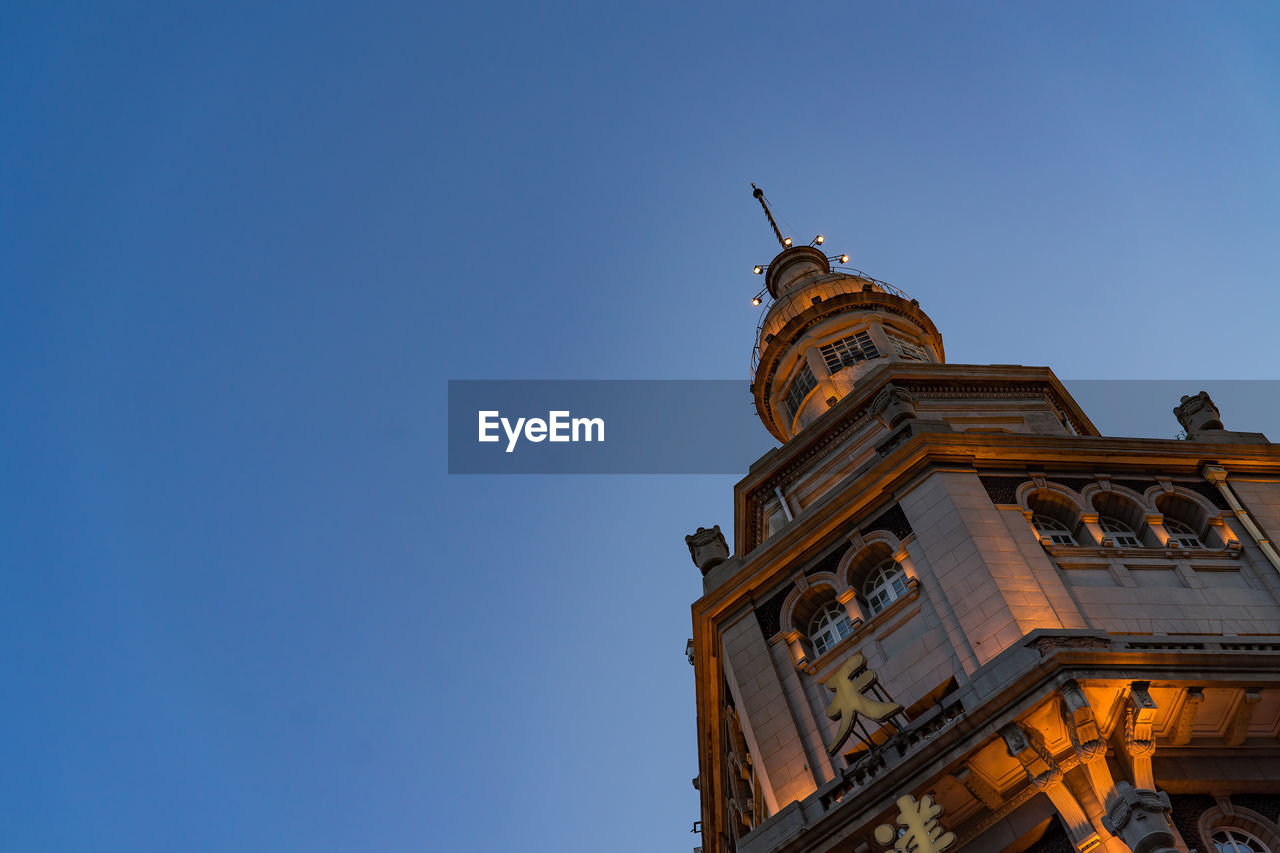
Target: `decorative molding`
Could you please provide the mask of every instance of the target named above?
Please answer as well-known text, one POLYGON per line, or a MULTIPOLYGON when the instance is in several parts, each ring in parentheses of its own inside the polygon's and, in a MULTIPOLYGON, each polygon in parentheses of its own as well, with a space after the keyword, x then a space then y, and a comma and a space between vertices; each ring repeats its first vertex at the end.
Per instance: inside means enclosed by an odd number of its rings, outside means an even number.
POLYGON ((1033 644, 1040 653, 1042 657, 1046 657, 1060 650, 1099 650, 1112 648, 1112 642, 1109 638, 1095 636, 1043 635, 1034 639, 1033 644))
POLYGON ((1000 736, 1004 739, 1008 753, 1020 763, 1033 786, 1042 790, 1062 779, 1062 772, 1048 751, 1034 734, 1029 734, 1016 723, 1010 723, 999 730, 1000 736))
POLYGON ((1132 682, 1125 711, 1124 738, 1125 749, 1132 763, 1132 770, 1135 784, 1141 789, 1155 789, 1152 761, 1156 747, 1153 725, 1158 707, 1148 691, 1149 682, 1132 682))
POLYGON ((1095 715, 1078 683, 1073 680, 1063 684, 1059 690, 1059 709, 1064 727, 1068 735, 1075 753, 1079 760, 1087 762, 1101 755, 1105 755, 1106 745, 1097 722, 1095 715))
POLYGON ((1137 790, 1127 782, 1119 782, 1115 789, 1115 795, 1107 801, 1106 813, 1102 818, 1103 827, 1115 835, 1134 853, 1175 853, 1175 835, 1170 819, 1171 803, 1166 793, 1149 790, 1137 790))
POLYGON ((1253 715, 1254 707, 1260 700, 1260 690, 1256 688, 1247 688, 1242 691, 1242 695, 1224 734, 1224 739, 1227 745, 1234 747, 1239 746, 1244 742, 1247 736, 1247 731, 1253 715))
POLYGON ((1134 682, 1130 689, 1126 711, 1126 722, 1125 733, 1126 747, 1130 754, 1140 754, 1149 755, 1155 751, 1155 738, 1153 732, 1153 725, 1158 707, 1148 692, 1149 682, 1134 682))
POLYGON ((1170 739, 1170 745, 1181 746, 1188 744, 1191 739, 1191 734, 1198 708, 1203 702, 1205 697, 1202 687, 1195 686, 1186 688, 1184 700, 1182 705, 1170 739))
POLYGON ((1179 405, 1174 408, 1173 412, 1180 424, 1186 432, 1190 433, 1200 430, 1223 430, 1220 413, 1207 392, 1202 390, 1197 395, 1186 395, 1182 397, 1179 405))
MULTIPOLYGON (((1108 803, 1107 813, 1101 818, 1105 828, 1114 835, 1121 835, 1126 828, 1130 826, 1134 814, 1146 812, 1167 812, 1171 810, 1171 804, 1166 794, 1149 790, 1139 791, 1127 782, 1120 782, 1116 787, 1117 795, 1108 803)), ((1169 846, 1172 846, 1172 839, 1170 835, 1169 846)), ((1141 852, 1134 848, 1135 853, 1141 852)))
POLYGON ((882 389, 873 400, 868 411, 870 415, 888 428, 892 429, 905 420, 916 417, 916 404, 911 394, 904 388, 891 382, 882 389))
POLYGON ((691 558, 704 577, 713 568, 728 559, 730 552, 727 544, 719 525, 714 525, 712 529, 700 527, 692 534, 685 537, 691 558))
POLYGON ((991 785, 978 773, 974 771, 971 766, 965 765, 954 774, 954 778, 963 786, 988 809, 994 811, 999 809, 1005 802, 998 790, 991 785))

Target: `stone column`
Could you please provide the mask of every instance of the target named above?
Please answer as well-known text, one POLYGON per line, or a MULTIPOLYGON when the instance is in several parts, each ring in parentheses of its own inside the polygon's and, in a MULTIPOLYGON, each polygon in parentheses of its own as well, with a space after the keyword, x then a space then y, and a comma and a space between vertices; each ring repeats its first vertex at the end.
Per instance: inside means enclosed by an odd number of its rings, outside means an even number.
POLYGON ((786 633, 785 637, 793 662, 797 668, 802 668, 808 665, 808 656, 804 644, 804 636, 798 631, 793 630, 786 633))
POLYGON ((845 607, 848 616, 855 632, 864 620, 865 616, 861 604, 857 599, 856 590, 849 588, 841 592, 837 597, 837 601, 845 607))
POLYGON ((1156 540, 1156 544, 1160 547, 1168 547, 1170 542, 1170 537, 1167 531, 1163 525, 1164 518, 1162 514, 1149 514, 1144 516, 1144 521, 1156 540))
POLYGON ((1103 541, 1111 539, 1101 530, 1099 519, 1099 514, 1095 512, 1087 512, 1079 514, 1082 523, 1082 527, 1092 541, 1087 543, 1082 541, 1080 544, 1084 545, 1089 544, 1101 546, 1107 543, 1103 541))
MULTIPOLYGON (((1139 783, 1149 783, 1152 787, 1139 790, 1126 781, 1115 782, 1106 763, 1106 746, 1094 714, 1080 686, 1075 681, 1068 681, 1059 690, 1062 719, 1077 755, 1085 768, 1096 797, 1106 810, 1101 822, 1107 831, 1117 837, 1135 853, 1176 853, 1176 843, 1169 817, 1170 805, 1167 795, 1155 792, 1150 770, 1150 750, 1135 738, 1135 749, 1145 761, 1145 771, 1139 783)), ((1156 706, 1147 692, 1146 682, 1134 682, 1130 692, 1130 708, 1134 709, 1139 734, 1150 736, 1150 725, 1156 706)))
POLYGON ((1048 796, 1061 819, 1077 851, 1087 851, 1101 844, 1101 839, 1075 796, 1063 781, 1063 772, 1046 749, 1036 738, 1037 733, 1028 733, 1015 723, 1001 728, 1000 733, 1005 742, 1008 752, 1022 765, 1030 782, 1048 796))

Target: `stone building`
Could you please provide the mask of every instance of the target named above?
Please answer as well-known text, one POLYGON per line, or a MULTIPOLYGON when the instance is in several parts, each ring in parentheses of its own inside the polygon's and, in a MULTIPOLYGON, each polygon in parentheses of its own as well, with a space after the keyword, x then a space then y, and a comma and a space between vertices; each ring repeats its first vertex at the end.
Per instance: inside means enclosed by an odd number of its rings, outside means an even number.
POLYGON ((1266 536, 1280 532, 1280 448, 1259 434, 1227 431, 1207 394, 1185 397, 1175 411, 1187 434, 1185 440, 1103 437, 1048 367, 947 365, 941 335, 917 301, 866 275, 835 272, 819 247, 787 245, 765 270, 771 303, 759 330, 752 388, 760 418, 782 445, 756 461, 735 488, 732 554, 717 526, 687 537, 705 586, 692 614, 703 853, 982 851, 1280 853, 1280 558, 1266 536))

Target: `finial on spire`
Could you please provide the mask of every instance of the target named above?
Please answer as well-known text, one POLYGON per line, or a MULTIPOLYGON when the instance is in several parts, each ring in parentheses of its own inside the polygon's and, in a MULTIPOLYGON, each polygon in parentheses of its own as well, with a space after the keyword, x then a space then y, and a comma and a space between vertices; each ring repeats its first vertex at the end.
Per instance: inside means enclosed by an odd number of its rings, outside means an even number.
POLYGON ((791 240, 783 236, 766 201, 763 190, 758 187, 752 181, 753 195, 759 202, 780 245, 785 249, 790 248, 791 240))

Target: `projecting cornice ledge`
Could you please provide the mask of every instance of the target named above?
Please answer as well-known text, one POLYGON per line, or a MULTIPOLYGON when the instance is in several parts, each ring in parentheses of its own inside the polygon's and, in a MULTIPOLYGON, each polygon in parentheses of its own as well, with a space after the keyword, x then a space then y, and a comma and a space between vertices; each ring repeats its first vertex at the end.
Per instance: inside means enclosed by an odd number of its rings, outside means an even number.
MULTIPOLYGON (((929 465, 961 465, 989 470, 1025 470, 1029 468, 1091 471, 1106 470, 1117 476, 1160 471, 1162 476, 1198 479, 1205 464, 1224 466, 1237 476, 1280 476, 1280 444, 1240 444, 1164 439, 1010 433, 936 432, 922 430, 913 434, 853 472, 830 491, 842 493, 849 490, 855 500, 864 498, 869 490, 892 493, 901 482, 929 465)), ((765 466, 740 482, 735 489, 735 552, 754 561, 756 551, 779 539, 761 541, 759 508, 779 491, 785 493, 803 476, 814 453, 796 455, 778 454, 773 465, 765 466)), ((805 521, 831 501, 823 499, 797 513, 789 533, 811 528, 805 521)))
MULTIPOLYGON (((785 528, 752 548, 744 548, 743 534, 737 534, 739 558, 724 563, 704 581, 705 603, 710 599, 732 600, 750 584, 759 594, 780 582, 799 560, 828 547, 847 532, 850 520, 880 509, 914 479, 935 468, 1001 471, 1039 469, 1091 472, 1104 469, 1119 477, 1160 471, 1163 477, 1198 479, 1205 464, 1223 465, 1235 475, 1280 476, 1280 445, 1217 445, 1169 439, 1057 436, 1035 434, 922 432, 900 443, 889 456, 874 460, 849 474, 822 497, 799 512, 785 528)), ((755 511, 753 505, 772 496, 777 480, 765 476, 748 491, 739 491, 735 526, 741 531, 755 511)))

